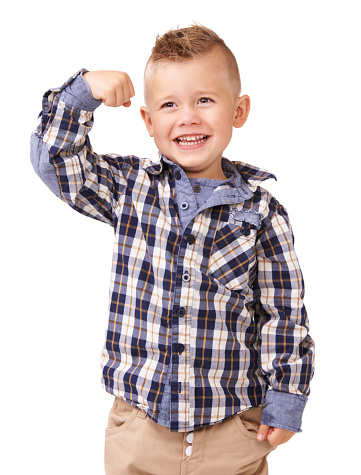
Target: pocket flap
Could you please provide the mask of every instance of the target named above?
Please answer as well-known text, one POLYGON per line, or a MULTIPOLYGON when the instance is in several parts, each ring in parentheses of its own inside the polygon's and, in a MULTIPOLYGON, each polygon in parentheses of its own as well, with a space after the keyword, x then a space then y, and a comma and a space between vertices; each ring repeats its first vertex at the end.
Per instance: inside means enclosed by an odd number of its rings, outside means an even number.
POLYGON ((234 207, 230 209, 230 214, 237 223, 238 221, 241 225, 241 222, 245 222, 250 224, 257 229, 260 229, 263 217, 262 213, 259 213, 254 211, 240 210, 234 207))

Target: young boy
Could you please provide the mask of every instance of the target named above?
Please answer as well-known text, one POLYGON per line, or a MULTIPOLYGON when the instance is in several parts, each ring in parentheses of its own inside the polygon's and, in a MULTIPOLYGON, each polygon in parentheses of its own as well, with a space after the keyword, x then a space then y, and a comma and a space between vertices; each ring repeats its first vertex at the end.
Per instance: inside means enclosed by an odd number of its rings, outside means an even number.
POLYGON ((98 155, 92 151, 88 135, 92 125, 93 112, 100 104, 130 107, 134 91, 130 78, 123 72, 81 70, 60 88, 51 90, 44 95, 41 123, 32 138, 32 162, 36 171, 54 193, 79 212, 114 226, 115 235, 108 331, 102 357, 104 389, 115 396, 106 431, 105 466, 107 475, 134 474, 267 474, 267 453, 300 431, 302 414, 307 398, 313 371, 313 342, 308 333, 308 322, 303 300, 303 279, 293 247, 293 238, 286 211, 260 184, 274 175, 255 167, 223 158, 223 152, 231 140, 233 127, 242 127, 248 116, 251 101, 247 95, 240 96, 241 85, 236 60, 224 42, 211 30, 197 25, 189 28, 170 31, 157 40, 145 70, 145 106, 140 108, 142 117, 159 150, 159 159, 154 161, 133 156, 98 155))

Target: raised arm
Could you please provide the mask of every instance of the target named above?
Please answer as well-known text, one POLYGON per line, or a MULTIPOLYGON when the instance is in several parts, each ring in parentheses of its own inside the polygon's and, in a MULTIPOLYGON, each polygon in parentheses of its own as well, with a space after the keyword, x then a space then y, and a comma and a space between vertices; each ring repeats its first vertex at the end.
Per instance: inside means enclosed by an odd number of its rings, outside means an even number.
POLYGON ((41 114, 41 122, 31 138, 31 161, 36 172, 52 191, 76 210, 90 217, 112 224, 114 212, 118 199, 125 187, 125 182, 121 172, 121 157, 113 155, 97 155, 92 149, 88 135, 93 125, 93 112, 102 102, 106 105, 114 107, 122 105, 128 107, 134 90, 128 74, 116 71, 100 71, 88 72, 82 69, 59 88, 47 91, 43 98, 43 106, 41 114))

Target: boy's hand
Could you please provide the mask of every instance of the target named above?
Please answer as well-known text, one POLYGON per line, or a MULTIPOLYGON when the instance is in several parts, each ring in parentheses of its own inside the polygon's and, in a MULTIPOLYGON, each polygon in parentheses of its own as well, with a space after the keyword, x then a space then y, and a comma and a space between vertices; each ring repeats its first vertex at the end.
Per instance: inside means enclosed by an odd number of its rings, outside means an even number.
POLYGON ((274 446, 277 446, 287 442, 295 433, 287 430, 282 429, 261 424, 258 431, 257 436, 257 440, 262 441, 267 438, 269 443, 274 446))
POLYGON ((112 107, 118 107, 120 106, 129 107, 131 104, 130 98, 135 95, 133 84, 129 77, 126 73, 118 71, 92 71, 84 74, 83 76, 90 88, 94 98, 103 101, 104 105, 112 107))

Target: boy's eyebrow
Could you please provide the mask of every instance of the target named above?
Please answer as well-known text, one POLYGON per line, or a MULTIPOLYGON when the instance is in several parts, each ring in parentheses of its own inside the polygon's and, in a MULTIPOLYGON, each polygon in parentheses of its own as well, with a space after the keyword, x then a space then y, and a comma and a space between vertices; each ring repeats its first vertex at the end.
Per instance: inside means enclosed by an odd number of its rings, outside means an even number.
MULTIPOLYGON (((196 90, 195 92, 195 96, 213 96, 220 97, 219 93, 213 90, 196 90)), ((162 102, 162 103, 170 101, 177 99, 177 93, 170 93, 168 94, 160 97, 156 99, 156 102, 162 102)))
POLYGON ((168 95, 160 97, 156 99, 156 102, 166 102, 171 101, 175 99, 175 95, 168 94, 168 95))
POLYGON ((220 95, 219 93, 214 90, 199 90, 195 91, 195 94, 201 96, 205 96, 210 95, 219 97, 220 95))

